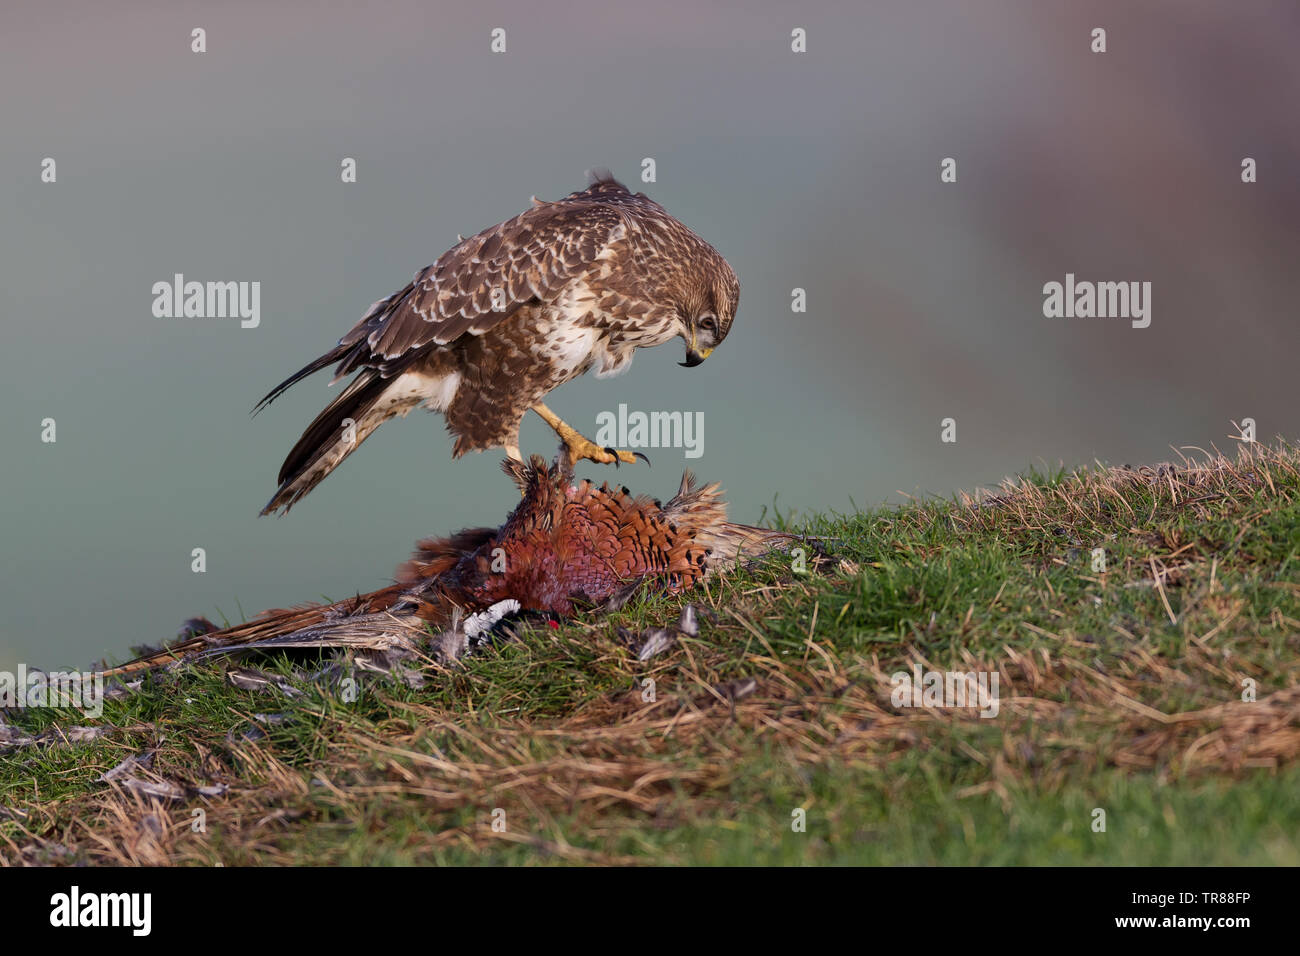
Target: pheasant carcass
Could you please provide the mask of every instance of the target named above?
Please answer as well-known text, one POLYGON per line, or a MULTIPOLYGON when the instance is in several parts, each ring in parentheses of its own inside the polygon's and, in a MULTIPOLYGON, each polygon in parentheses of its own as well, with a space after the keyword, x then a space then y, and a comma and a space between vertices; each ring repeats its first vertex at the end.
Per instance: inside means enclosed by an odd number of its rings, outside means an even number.
POLYGON ((185 638, 164 649, 104 671, 104 677, 124 676, 180 660, 241 650, 305 647, 349 647, 379 651, 396 647, 415 647, 433 635, 434 657, 455 657, 479 640, 503 614, 529 610, 567 617, 598 606, 615 606, 639 586, 655 587, 673 595, 686 590, 719 569, 796 540, 790 534, 729 522, 718 484, 700 485, 687 470, 675 496, 666 503, 585 480, 574 483, 565 454, 551 467, 535 455, 527 465, 509 458, 502 465, 521 491, 521 501, 501 527, 464 530, 448 538, 420 541, 412 558, 399 567, 393 586, 335 603, 267 612, 250 622, 185 638))

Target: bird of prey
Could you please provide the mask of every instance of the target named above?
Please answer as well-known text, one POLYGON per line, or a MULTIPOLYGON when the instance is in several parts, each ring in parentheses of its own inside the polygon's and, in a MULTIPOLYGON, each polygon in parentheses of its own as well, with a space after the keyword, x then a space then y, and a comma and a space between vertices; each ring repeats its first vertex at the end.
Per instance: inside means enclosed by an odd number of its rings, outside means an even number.
POLYGON ((699 365, 729 333, 737 309, 740 285, 731 267, 716 250, 643 193, 633 194, 604 169, 591 172, 589 187, 552 203, 538 200, 524 213, 459 242, 400 290, 374 304, 336 346, 273 389, 257 406, 258 411, 304 377, 338 363, 333 383, 356 373, 344 389, 309 425, 280 468, 279 487, 261 514, 286 511, 328 475, 379 425, 418 406, 442 413, 455 442, 453 456, 498 447, 520 462, 519 427, 529 408, 537 412, 560 436, 572 464, 583 459, 604 463, 634 462, 642 454, 598 446, 554 414, 541 400, 553 389, 593 368, 598 378, 627 370, 635 350, 682 338, 687 368, 699 365))
POLYGON ((397 570, 396 584, 330 605, 313 605, 265 613, 246 623, 192 636, 103 673, 103 677, 120 677, 199 656, 265 649, 340 647, 375 650, 417 645, 428 641, 431 628, 440 647, 476 637, 485 615, 490 625, 502 610, 543 612, 564 617, 595 607, 616 608, 639 586, 677 595, 721 570, 774 548, 788 548, 798 540, 791 534, 727 521, 725 504, 717 484, 701 485, 686 471, 675 496, 666 503, 584 480, 574 484, 566 454, 549 467, 535 454, 527 465, 508 458, 503 467, 520 489, 521 500, 501 527, 464 530, 448 538, 420 540, 412 558, 397 570))

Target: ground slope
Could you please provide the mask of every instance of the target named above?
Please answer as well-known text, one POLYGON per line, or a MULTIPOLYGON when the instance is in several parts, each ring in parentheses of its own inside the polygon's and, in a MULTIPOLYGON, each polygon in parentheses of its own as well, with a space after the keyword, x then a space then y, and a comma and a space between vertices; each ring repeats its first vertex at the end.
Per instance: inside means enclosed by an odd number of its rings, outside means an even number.
POLYGON ((976 498, 930 502, 794 523, 824 539, 834 557, 820 572, 799 573, 786 555, 695 592, 701 630, 642 663, 619 633, 676 622, 680 603, 649 597, 612 616, 555 628, 542 624, 449 672, 425 667, 422 686, 346 667, 310 680, 319 662, 250 660, 270 681, 211 662, 152 679, 93 721, 65 712, 7 712, 0 727, 0 854, 7 862, 274 863, 420 863, 435 862, 1300 864, 1300 457, 1294 448, 1246 445, 1237 458, 1028 477, 976 498), (892 675, 914 669, 998 674, 998 715, 981 718, 974 708, 897 707, 892 675), (134 755, 141 760, 103 781, 100 776, 134 755), (339 679, 351 675, 360 691, 355 702, 339 679))

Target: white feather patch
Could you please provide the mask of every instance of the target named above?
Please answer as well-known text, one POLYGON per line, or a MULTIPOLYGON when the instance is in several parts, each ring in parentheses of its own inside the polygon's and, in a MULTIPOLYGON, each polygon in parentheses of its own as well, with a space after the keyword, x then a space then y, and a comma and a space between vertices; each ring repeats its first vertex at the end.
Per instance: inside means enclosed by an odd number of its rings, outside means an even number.
POLYGON ((466 619, 462 628, 465 635, 471 639, 476 638, 490 630, 497 623, 506 616, 516 613, 522 608, 520 602, 514 599, 505 599, 494 604, 483 611, 477 612, 466 619))

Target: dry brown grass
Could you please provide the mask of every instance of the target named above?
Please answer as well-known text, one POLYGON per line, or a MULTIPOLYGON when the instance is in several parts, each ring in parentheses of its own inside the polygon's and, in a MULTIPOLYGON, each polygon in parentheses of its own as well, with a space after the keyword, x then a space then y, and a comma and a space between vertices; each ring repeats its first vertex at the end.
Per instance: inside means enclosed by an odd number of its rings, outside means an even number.
MULTIPOLYGON (((1300 751, 1300 686, 1278 691, 1247 707, 1236 702, 1171 714, 1140 703, 1154 661, 1139 649, 1105 672, 1047 652, 1021 654, 1008 647, 1000 660, 963 659, 969 670, 996 669, 1001 676, 1003 716, 999 740, 963 740, 962 726, 982 736, 982 720, 971 712, 925 708, 900 713, 889 708, 889 675, 877 659, 841 655, 811 641, 806 658, 790 662, 766 648, 749 656, 753 677, 725 682, 694 649, 678 666, 660 668, 661 697, 645 704, 636 690, 606 697, 559 721, 503 720, 482 727, 439 708, 391 700, 397 720, 361 731, 334 727, 325 756, 310 767, 288 767, 264 741, 241 741, 231 754, 237 774, 201 746, 197 763, 186 748, 163 748, 155 758, 167 771, 146 778, 191 789, 223 779, 233 788, 221 799, 203 801, 209 828, 219 829, 245 860, 289 864, 295 857, 277 846, 286 828, 306 820, 364 820, 388 802, 416 801, 431 817, 467 806, 477 808, 476 821, 416 836, 423 851, 454 845, 481 851, 496 840, 521 841, 547 856, 575 862, 626 863, 638 858, 571 847, 552 819, 577 816, 598 832, 601 820, 634 816, 666 829, 700 815, 727 814, 738 737, 762 741, 798 767, 853 766, 880 774, 904 752, 953 740, 962 753, 988 770, 988 779, 961 795, 990 791, 1008 801, 1007 791, 1051 783, 1079 765, 1150 768, 1160 764, 1170 776, 1193 772, 1233 773, 1292 762, 1300 751), (505 803, 529 814, 526 831, 492 832, 490 812, 505 803)), ((73 825, 26 846, 18 858, 33 861, 52 845, 102 864, 212 863, 212 847, 191 837, 192 803, 156 799, 114 784, 73 811, 73 825)), ((735 634, 751 633, 761 646, 763 601, 733 612, 735 634)), ((1164 681, 1196 681, 1196 676, 1156 665, 1164 681)), ((915 655, 925 670, 939 665, 915 655)))
MULTIPOLYGON (((1047 486, 1018 482, 952 506, 890 512, 882 541, 924 562, 943 553, 926 538, 903 539, 903 528, 947 523, 955 540, 1030 542, 1019 561, 1032 568, 1023 594, 981 591, 951 632, 958 654, 941 658, 924 636, 855 649, 836 628, 852 618, 858 567, 847 560, 828 579, 777 577, 741 587, 716 585, 696 597, 714 616, 702 636, 643 666, 628 658, 605 621, 533 634, 540 664, 595 651, 596 692, 555 717, 505 707, 483 714, 473 702, 492 674, 429 671, 463 690, 432 703, 395 688, 377 689, 366 719, 329 707, 313 713, 312 748, 278 746, 274 739, 172 732, 162 720, 152 725, 153 764, 141 777, 179 790, 174 800, 113 782, 52 801, 27 801, 2 850, 9 863, 80 860, 120 864, 302 863, 304 831, 315 831, 323 847, 315 862, 357 862, 330 833, 361 828, 412 859, 490 853, 504 841, 526 846, 541 859, 612 864, 681 859, 648 834, 735 818, 753 808, 756 792, 784 793, 793 781, 819 772, 889 780, 895 766, 921 755, 951 767, 959 800, 991 793, 1009 809, 1017 793, 1051 790, 1107 767, 1179 781, 1210 775, 1235 779, 1291 765, 1300 753, 1300 691, 1293 654, 1280 672, 1242 650, 1251 639, 1248 600, 1224 584, 1225 554, 1239 570, 1254 554, 1226 551, 1213 526, 1179 537, 1196 522, 1242 522, 1236 545, 1272 511, 1291 505, 1300 482, 1295 452, 1254 447, 1239 456, 1151 469, 1090 471, 1047 486), (1116 619, 1110 643, 1076 623, 1045 570, 1070 562, 1057 552, 1119 537, 1130 545, 1102 576, 1080 575, 1107 595, 1155 594, 1150 636, 1116 619), (991 722, 969 710, 893 709, 889 674, 915 662, 926 670, 987 670, 1001 677, 1001 714, 991 722), (1048 613, 1037 624, 1023 619, 995 640, 982 637, 981 615, 1002 615, 1031 594, 1042 595, 1048 613), (1237 699, 1246 677, 1265 687, 1255 703, 1237 699), (193 810, 202 808, 212 840, 192 833, 193 810), (494 832, 492 813, 508 807, 509 829, 494 832), (655 700, 642 700, 641 680, 656 681, 655 700), (195 795, 216 784, 230 788, 216 798, 195 795), (1159 636, 1182 641, 1176 653, 1161 648, 1159 636), (803 634, 802 646, 789 638, 792 619, 803 634)), ((1271 622, 1293 653, 1300 625, 1276 609, 1271 622)), ((105 761, 117 762, 133 748, 100 742, 105 761)), ((869 551, 856 555, 866 576, 880 565, 869 551)), ((247 720, 256 708, 244 697, 230 708, 247 720)), ((1294 596, 1297 584, 1280 582, 1280 592, 1294 596)))

